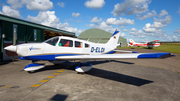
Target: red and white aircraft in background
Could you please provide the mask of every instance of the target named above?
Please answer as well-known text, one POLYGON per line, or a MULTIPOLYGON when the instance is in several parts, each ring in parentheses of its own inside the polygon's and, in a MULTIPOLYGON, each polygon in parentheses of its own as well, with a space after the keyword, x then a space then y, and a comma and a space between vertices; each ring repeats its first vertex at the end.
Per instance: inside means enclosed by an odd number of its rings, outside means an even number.
POLYGON ((130 46, 141 46, 150 48, 157 47, 158 47, 162 44, 160 43, 155 43, 159 41, 160 40, 156 40, 145 43, 137 43, 131 39, 130 40, 130 46))

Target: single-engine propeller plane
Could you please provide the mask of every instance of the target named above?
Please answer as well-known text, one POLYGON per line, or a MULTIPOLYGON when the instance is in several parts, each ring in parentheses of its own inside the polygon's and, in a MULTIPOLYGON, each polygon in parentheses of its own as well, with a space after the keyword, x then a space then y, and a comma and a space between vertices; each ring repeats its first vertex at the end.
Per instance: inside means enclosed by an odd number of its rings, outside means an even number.
POLYGON ((160 40, 156 40, 145 43, 137 43, 132 39, 130 39, 130 46, 139 46, 151 48, 156 47, 158 47, 162 44, 160 43, 155 43, 159 41, 160 40))
POLYGON ((114 33, 106 44, 95 43, 70 37, 62 36, 57 36, 49 39, 41 43, 27 43, 13 46, 13 45, 8 46, 3 49, 11 51, 16 52, 20 58, 20 59, 25 60, 32 60, 32 64, 27 65, 24 69, 26 71, 34 71, 42 68, 45 67, 45 64, 41 64, 35 63, 38 61, 49 61, 55 64, 55 63, 63 61, 72 60, 80 60, 80 66, 78 66, 74 69, 78 72, 85 72, 89 71, 92 67, 92 65, 87 62, 88 60, 105 59, 115 59, 134 58, 157 58, 161 57, 165 55, 171 56, 174 54, 168 53, 138 53, 131 51, 116 50, 118 39, 119 39, 120 31, 115 31, 114 33), (132 53, 118 54, 111 54, 115 52, 115 51, 124 52, 130 52, 132 53))

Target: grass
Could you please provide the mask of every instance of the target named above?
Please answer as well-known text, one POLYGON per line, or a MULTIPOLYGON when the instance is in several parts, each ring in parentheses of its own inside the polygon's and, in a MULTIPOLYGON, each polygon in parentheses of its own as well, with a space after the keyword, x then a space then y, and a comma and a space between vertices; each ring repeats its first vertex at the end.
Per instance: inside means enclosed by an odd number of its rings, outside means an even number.
MULTIPOLYGON (((157 48, 155 47, 154 46, 153 50, 157 50, 167 52, 180 54, 180 45, 176 44, 171 45, 169 44, 165 45, 162 45, 157 48)), ((146 47, 117 47, 117 49, 149 49, 146 47)))
POLYGON ((173 44, 175 45, 162 45, 157 48, 152 48, 155 50, 157 50, 167 52, 176 53, 180 54, 180 45, 173 44))

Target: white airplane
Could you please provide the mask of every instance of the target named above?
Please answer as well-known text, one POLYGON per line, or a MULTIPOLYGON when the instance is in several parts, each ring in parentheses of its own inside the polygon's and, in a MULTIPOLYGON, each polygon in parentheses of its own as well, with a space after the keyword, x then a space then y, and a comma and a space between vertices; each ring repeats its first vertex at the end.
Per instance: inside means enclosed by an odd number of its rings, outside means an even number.
POLYGON ((131 39, 130 40, 130 46, 141 46, 150 48, 157 47, 158 47, 162 44, 160 43, 154 43, 160 40, 157 40, 145 43, 137 43, 131 39))
POLYGON ((80 66, 78 66, 74 69, 78 72, 85 72, 89 71, 92 67, 92 65, 87 62, 88 60, 105 59, 115 59, 134 58, 157 58, 161 57, 165 55, 171 56, 174 54, 168 53, 136 53, 132 51, 115 50, 116 48, 120 33, 119 31, 115 31, 111 38, 109 40, 106 44, 95 43, 70 37, 63 36, 59 36, 51 38, 41 43, 29 43, 12 46, 14 45, 11 45, 4 48, 4 49, 9 51, 16 52, 20 58, 20 59, 25 60, 32 60, 33 63, 28 65, 24 68, 24 70, 30 72, 30 71, 34 71, 42 68, 45 67, 45 64, 40 64, 36 63, 36 61, 40 61, 42 60, 47 61, 47 60, 54 63, 69 60, 80 60, 80 66), (116 52, 114 51, 123 52, 130 52, 132 53, 120 54, 110 54, 116 52))

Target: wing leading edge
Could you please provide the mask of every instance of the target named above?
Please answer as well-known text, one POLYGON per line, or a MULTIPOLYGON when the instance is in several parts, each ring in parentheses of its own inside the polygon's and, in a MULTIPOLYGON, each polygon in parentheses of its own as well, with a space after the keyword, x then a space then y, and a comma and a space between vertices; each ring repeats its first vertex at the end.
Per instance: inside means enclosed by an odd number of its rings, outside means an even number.
POLYGON ((55 57, 56 59, 63 60, 87 60, 102 59, 131 59, 135 58, 133 59, 138 58, 161 58, 161 57, 165 58, 170 56, 174 56, 174 54, 168 53, 133 53, 129 54, 111 54, 95 55, 83 55, 67 56, 61 56, 55 57))

